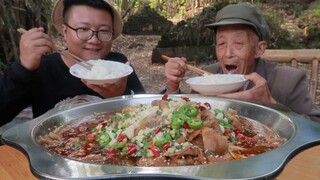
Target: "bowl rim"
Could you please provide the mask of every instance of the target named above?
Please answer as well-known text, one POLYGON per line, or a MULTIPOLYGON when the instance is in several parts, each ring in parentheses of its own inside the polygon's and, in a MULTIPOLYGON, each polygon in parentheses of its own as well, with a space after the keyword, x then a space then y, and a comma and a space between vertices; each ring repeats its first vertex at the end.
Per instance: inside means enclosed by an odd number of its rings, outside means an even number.
POLYGON ((239 77, 242 79, 240 80, 235 82, 225 83, 203 83, 189 82, 195 79, 203 78, 203 76, 197 76, 188 78, 185 82, 190 85, 207 86, 213 86, 224 85, 228 85, 240 83, 243 83, 249 80, 245 78, 243 74, 214 74, 212 75, 223 77, 230 76, 239 77))
MULTIPOLYGON (((126 68, 125 71, 126 69, 125 73, 124 73, 120 76, 112 78, 106 78, 102 79, 100 78, 96 78, 92 79, 83 77, 78 74, 75 70, 75 68, 79 68, 86 69, 77 63, 75 64, 70 67, 69 70, 70 74, 78 78, 83 79, 89 81, 98 81, 115 80, 129 75, 133 72, 133 68, 130 65, 123 63, 111 60, 102 60, 104 64, 105 63, 117 64, 119 65, 126 68)), ((88 60, 88 62, 94 61, 98 61, 96 60, 88 60)))

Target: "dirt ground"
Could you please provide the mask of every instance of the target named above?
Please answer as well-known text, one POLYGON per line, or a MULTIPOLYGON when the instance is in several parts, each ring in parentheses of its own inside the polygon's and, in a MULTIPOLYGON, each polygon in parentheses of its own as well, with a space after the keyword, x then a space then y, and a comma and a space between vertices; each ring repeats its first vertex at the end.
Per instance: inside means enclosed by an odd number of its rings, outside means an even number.
MULTIPOLYGON (((128 35, 122 35, 116 39, 113 43, 113 50, 125 54, 134 68, 139 78, 148 94, 157 94, 166 87, 166 82, 164 74, 164 64, 151 64, 152 51, 156 46, 159 40, 160 40, 160 36, 154 35, 134 35, 136 36, 128 35)), ((190 89, 184 81, 181 85, 182 92, 190 92, 190 89)), ((191 73, 187 72, 185 79, 193 75, 191 73)))

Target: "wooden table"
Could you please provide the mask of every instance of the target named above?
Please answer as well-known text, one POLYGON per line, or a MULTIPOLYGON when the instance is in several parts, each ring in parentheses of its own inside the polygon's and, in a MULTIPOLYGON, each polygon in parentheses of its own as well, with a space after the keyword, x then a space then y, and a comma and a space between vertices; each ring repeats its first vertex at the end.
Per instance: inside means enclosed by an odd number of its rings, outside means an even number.
MULTIPOLYGON (((306 150, 300 153, 290 161, 285 167, 282 173, 275 179, 280 180, 293 180, 297 179, 320 180, 320 146, 317 146, 306 150)), ((0 148, 0 173, 1 177, 0 179, 13 180, 19 179, 20 180, 25 179, 30 180, 37 179, 32 173, 29 166, 29 162, 26 156, 21 152, 16 149, 6 145, 2 145, 0 148)))

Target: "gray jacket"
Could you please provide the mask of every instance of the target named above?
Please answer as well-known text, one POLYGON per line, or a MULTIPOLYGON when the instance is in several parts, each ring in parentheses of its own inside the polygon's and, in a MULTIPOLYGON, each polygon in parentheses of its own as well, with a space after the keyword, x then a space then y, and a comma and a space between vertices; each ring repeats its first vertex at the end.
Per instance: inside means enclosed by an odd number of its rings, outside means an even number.
MULTIPOLYGON (((255 72, 267 80, 268 86, 273 98, 279 103, 285 106, 294 112, 299 114, 306 115, 310 118, 315 121, 320 122, 320 111, 314 104, 308 89, 309 82, 308 78, 304 72, 297 69, 285 66, 282 66, 276 63, 268 62, 262 59, 258 59, 257 66, 255 72)), ((213 64, 202 68, 208 71, 215 74, 219 73, 223 73, 219 63, 213 64)), ((247 89, 253 88, 253 84, 254 83, 250 82, 247 89)))

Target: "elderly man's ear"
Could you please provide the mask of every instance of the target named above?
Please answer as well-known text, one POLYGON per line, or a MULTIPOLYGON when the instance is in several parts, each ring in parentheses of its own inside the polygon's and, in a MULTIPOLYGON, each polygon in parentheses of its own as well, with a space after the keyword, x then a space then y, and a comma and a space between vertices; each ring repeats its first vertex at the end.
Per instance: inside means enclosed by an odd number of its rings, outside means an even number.
POLYGON ((255 58, 260 58, 264 53, 268 45, 266 41, 260 41, 258 44, 258 48, 256 49, 255 58))

